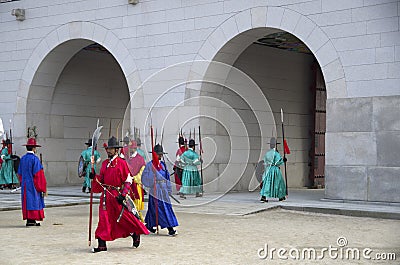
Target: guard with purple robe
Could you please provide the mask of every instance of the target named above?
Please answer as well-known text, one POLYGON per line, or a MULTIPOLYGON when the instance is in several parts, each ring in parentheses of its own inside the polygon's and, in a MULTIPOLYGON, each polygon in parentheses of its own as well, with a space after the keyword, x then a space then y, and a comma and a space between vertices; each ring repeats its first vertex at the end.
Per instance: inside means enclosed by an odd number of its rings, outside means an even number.
POLYGON ((147 163, 142 175, 142 181, 143 185, 149 188, 149 195, 148 208, 145 219, 146 226, 150 232, 154 233, 157 230, 153 227, 159 227, 168 229, 168 234, 171 236, 177 235, 177 231, 173 228, 179 225, 173 210, 172 207, 169 196, 172 192, 172 189, 170 180, 170 176, 165 163, 161 160, 164 153, 161 145, 158 144, 154 146, 153 155, 153 160, 147 163))

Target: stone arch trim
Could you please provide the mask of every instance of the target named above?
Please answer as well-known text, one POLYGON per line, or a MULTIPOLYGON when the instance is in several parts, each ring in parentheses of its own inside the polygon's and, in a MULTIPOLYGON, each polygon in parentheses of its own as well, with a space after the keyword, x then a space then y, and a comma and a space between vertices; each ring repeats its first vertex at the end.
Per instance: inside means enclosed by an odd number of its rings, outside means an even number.
POLYGON ((58 46, 68 41, 80 39, 92 41, 98 43, 107 49, 114 57, 119 64, 126 78, 130 94, 141 82, 137 67, 133 57, 122 41, 111 31, 102 26, 92 22, 76 21, 61 25, 46 35, 33 51, 26 65, 21 77, 17 97, 17 105, 16 114, 26 114, 26 105, 29 94, 30 86, 41 63, 45 60, 46 56, 58 46))
POLYGON ((244 32, 258 28, 274 28, 288 32, 292 34, 304 42, 313 53, 321 67, 327 87, 327 98, 343 98, 347 97, 347 89, 343 67, 339 56, 332 42, 322 29, 313 21, 307 17, 297 12, 287 8, 272 6, 261 6, 244 10, 230 17, 221 24, 210 34, 197 53, 196 60, 213 60, 223 46, 235 37, 244 32))

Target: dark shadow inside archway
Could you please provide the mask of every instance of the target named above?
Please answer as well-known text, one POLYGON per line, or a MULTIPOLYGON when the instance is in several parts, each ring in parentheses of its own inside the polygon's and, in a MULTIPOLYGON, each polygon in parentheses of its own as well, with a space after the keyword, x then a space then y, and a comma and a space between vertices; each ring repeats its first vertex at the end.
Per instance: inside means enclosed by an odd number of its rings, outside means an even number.
MULTIPOLYGON (((59 185, 80 183, 84 180, 77 178, 77 163, 80 153, 86 148, 85 143, 92 134, 96 127, 97 119, 104 126, 101 143, 111 134, 117 136, 117 128, 122 119, 126 107, 129 101, 129 93, 125 77, 119 65, 113 56, 102 46, 87 40, 79 39, 66 42, 58 46, 49 53, 40 65, 36 72, 30 88, 27 103, 27 114, 26 121, 27 126, 36 126, 38 130, 38 138, 43 147, 38 150, 43 156, 45 172, 49 185, 59 185)), ((103 158, 105 153, 99 148, 103 158)))
MULTIPOLYGON (((212 87, 208 86, 202 88, 202 94, 213 95, 236 110, 244 122, 249 133, 250 149, 250 159, 244 174, 233 190, 246 190, 255 166, 259 159, 258 153, 264 154, 267 150, 260 150, 265 143, 269 142, 269 138, 273 136, 278 138, 278 142, 283 143, 280 111, 282 107, 284 114, 285 137, 289 145, 291 153, 287 155, 288 161, 287 167, 288 187, 324 187, 325 141, 326 90, 323 75, 315 57, 303 42, 290 33, 272 28, 256 28, 242 33, 230 40, 218 51, 213 60, 230 65, 244 72, 259 86, 266 98, 271 109, 276 123, 276 131, 264 132, 266 139, 261 139, 261 132, 254 114, 249 109, 245 102, 228 90, 217 86, 212 87)), ((216 129, 216 137, 228 137, 225 131, 216 129)), ((223 168, 227 161, 216 161, 216 168, 223 168)), ((283 145, 278 145, 279 152, 283 155, 283 145)), ((218 176, 218 170, 213 173, 218 176)), ((220 115, 227 115, 222 111, 220 115)))

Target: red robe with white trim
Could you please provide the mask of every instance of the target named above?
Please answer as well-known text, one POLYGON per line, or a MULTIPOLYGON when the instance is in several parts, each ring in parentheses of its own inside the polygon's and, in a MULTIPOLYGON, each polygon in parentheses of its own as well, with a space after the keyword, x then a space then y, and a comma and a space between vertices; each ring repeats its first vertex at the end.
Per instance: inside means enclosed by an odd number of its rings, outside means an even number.
POLYGON ((119 192, 111 187, 105 190, 103 188, 99 183, 115 187, 122 187, 126 181, 129 174, 129 169, 126 163, 126 161, 118 156, 117 156, 112 160, 108 159, 103 162, 100 170, 100 174, 96 176, 92 183, 92 191, 96 193, 101 193, 99 208, 99 219, 98 226, 95 233, 95 237, 107 241, 111 241, 120 238, 124 238, 129 236, 134 233, 138 234, 149 234, 149 232, 143 223, 132 214, 125 209, 119 223, 117 220, 121 212, 123 206, 119 204, 116 198, 119 194, 119 192))

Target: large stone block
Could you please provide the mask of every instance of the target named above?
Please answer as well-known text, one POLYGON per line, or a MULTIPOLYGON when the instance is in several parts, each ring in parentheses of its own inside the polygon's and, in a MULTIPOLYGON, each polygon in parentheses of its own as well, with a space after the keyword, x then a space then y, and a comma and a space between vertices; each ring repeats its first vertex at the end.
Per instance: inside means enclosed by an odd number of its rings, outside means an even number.
POLYGON ((377 164, 380 166, 399 166, 400 164, 399 158, 400 142, 400 131, 393 131, 387 132, 376 132, 377 158, 377 164))
POLYGON ((369 132, 346 132, 342 133, 326 133, 325 147, 326 153, 326 165, 337 166, 346 166, 355 165, 359 166, 363 165, 368 166, 372 165, 376 165, 377 161, 377 153, 376 140, 375 133, 369 132))
POLYGON ((400 131, 400 120, 398 116, 398 112, 400 103, 400 96, 393 96, 391 97, 377 97, 373 98, 373 127, 375 131, 400 131))
POLYGON ((395 167, 391 168, 385 167, 375 167, 367 170, 369 180, 369 184, 368 201, 373 201, 396 202, 400 202, 400 167, 395 167))
POLYGON ((332 199, 355 200, 367 200, 368 193, 367 186, 367 171, 365 167, 357 167, 329 166, 325 166, 325 198, 332 199))
POLYGON ((354 98, 350 99, 327 99, 327 131, 332 132, 365 132, 372 131, 372 123, 373 103, 372 98, 354 98))
POLYGON ((46 175, 47 184, 50 186, 66 184, 67 182, 67 163, 63 162, 47 162, 47 169, 45 173, 46 175))
POLYGON ((218 184, 218 191, 222 192, 226 192, 230 190, 235 187, 239 181, 245 169, 242 164, 235 164, 231 163, 227 165, 222 165, 225 166, 224 170, 219 169, 218 184))
POLYGON ((400 78, 388 78, 386 79, 373 80, 357 81, 347 81, 348 96, 353 98, 357 97, 390 96, 398 96, 400 89, 400 78))
POLYGON ((371 64, 375 63, 378 58, 376 57, 376 53, 377 51, 383 48, 377 48, 376 50, 374 49, 368 49, 354 50, 339 52, 340 57, 342 65, 344 66, 357 65, 367 64, 371 64))
POLYGON ((59 138, 63 138, 64 136, 64 117, 62 116, 51 115, 50 118, 50 137, 59 138))

